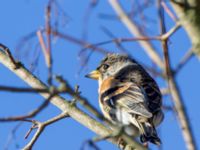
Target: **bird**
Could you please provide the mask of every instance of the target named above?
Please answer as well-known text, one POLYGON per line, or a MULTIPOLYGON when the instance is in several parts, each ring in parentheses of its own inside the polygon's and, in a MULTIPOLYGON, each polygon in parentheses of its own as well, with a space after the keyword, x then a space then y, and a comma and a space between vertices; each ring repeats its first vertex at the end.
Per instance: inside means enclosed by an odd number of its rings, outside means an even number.
POLYGON ((132 58, 127 55, 123 54, 113 53, 115 54, 107 54, 105 58, 101 62, 99 66, 93 71, 85 76, 92 79, 98 80, 98 86, 99 102, 100 108, 102 112, 106 119, 110 120, 113 124, 119 124, 127 127, 125 130, 126 133, 131 136, 139 134, 140 140, 144 144, 149 142, 157 145, 161 145, 161 141, 157 133, 156 128, 163 121, 164 115, 162 108, 162 96, 158 86, 154 79, 147 72, 136 60, 132 58))

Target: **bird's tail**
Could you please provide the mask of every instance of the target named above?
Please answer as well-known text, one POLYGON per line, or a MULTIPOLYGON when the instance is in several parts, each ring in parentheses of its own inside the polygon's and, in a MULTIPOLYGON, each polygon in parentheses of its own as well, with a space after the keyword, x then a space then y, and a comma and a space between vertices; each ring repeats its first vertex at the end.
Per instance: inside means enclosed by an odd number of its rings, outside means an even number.
POLYGON ((149 142, 153 143, 157 145, 160 145, 161 143, 161 141, 157 134, 157 132, 154 126, 148 122, 142 122, 144 123, 140 123, 140 125, 141 129, 140 129, 142 134, 141 134, 140 138, 141 142, 149 142))

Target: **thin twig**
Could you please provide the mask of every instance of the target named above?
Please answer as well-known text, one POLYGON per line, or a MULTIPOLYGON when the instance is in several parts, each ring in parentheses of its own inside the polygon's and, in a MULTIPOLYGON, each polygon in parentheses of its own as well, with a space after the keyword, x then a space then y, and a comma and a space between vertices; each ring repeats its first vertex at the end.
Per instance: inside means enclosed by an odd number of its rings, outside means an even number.
POLYGON ((176 22, 178 19, 177 18, 170 9, 167 5, 165 1, 162 1, 161 4, 166 13, 170 16, 173 21, 176 22))
POLYGON ((36 88, 38 89, 34 88, 36 89, 33 88, 19 87, 6 86, 0 85, 0 91, 15 92, 20 93, 18 92, 23 93, 39 93, 37 92, 44 93, 49 93, 49 89, 42 89, 36 88))
POLYGON ((82 39, 87 39, 88 35, 88 27, 89 23, 92 13, 92 12, 96 6, 98 2, 98 0, 90 0, 89 4, 84 14, 83 20, 82 35, 82 39))
POLYGON ((53 35, 65 40, 69 41, 82 46, 85 48, 88 48, 100 53, 101 54, 105 55, 109 53, 113 53, 111 51, 107 50, 104 49, 96 46, 87 42, 76 38, 66 34, 59 32, 61 31, 55 30, 52 29, 52 33, 53 35))
POLYGON ((174 27, 173 27, 167 32, 161 35, 155 36, 144 36, 129 38, 114 38, 111 40, 109 40, 101 42, 94 44, 92 45, 98 46, 106 44, 113 43, 113 42, 116 43, 128 42, 141 41, 147 41, 156 40, 160 41, 165 40, 172 36, 180 27, 181 25, 179 21, 177 21, 174 27))
POLYGON ((42 123, 37 121, 32 122, 38 127, 36 128, 38 128, 32 139, 30 141, 22 150, 31 150, 37 140, 46 127, 51 124, 58 121, 59 120, 63 119, 64 118, 68 117, 70 116, 66 113, 61 113, 61 114, 47 121, 42 123))
POLYGON ((48 99, 47 99, 36 109, 29 113, 25 115, 20 116, 16 116, 4 118, 0 118, 0 122, 4 122, 17 121, 24 121, 26 119, 35 117, 38 113, 40 113, 43 109, 47 107, 50 102, 51 98, 55 95, 50 95, 48 99))
MULTIPOLYGON (((126 54, 129 54, 130 56, 129 52, 124 48, 126 47, 123 47, 122 42, 119 40, 113 40, 113 41, 115 44, 119 49, 120 50, 122 50, 120 51, 126 54)), ((108 29, 106 27, 102 26, 101 28, 103 32, 107 34, 110 38, 115 39, 116 39, 115 35, 108 29)))
POLYGON ((52 56, 51 41, 51 6, 52 0, 49 0, 49 2, 46 8, 46 28, 45 32, 46 30, 47 44, 47 50, 46 48, 47 56, 47 60, 48 64, 47 62, 48 70, 48 84, 51 85, 52 85, 52 56))
POLYGON ((49 56, 46 45, 44 39, 43 34, 42 36, 42 31, 40 30, 37 31, 37 37, 38 35, 39 42, 41 46, 41 48, 45 58, 46 65, 49 66, 50 62, 49 64, 49 56))
MULTIPOLYGON (((124 11, 119 3, 119 1, 117 0, 109 0, 109 1, 111 5, 114 9, 120 18, 123 23, 124 23, 127 28, 131 33, 132 34, 138 37, 141 37, 146 36, 142 34, 136 25, 127 15, 124 11)), ((157 64, 162 70, 164 67, 164 66, 163 62, 161 58, 153 47, 152 44, 151 44, 147 41, 139 41, 140 45, 141 45, 152 60, 155 64, 157 64)))
POLYGON ((140 41, 145 41, 156 40, 160 40, 163 38, 160 36, 151 36, 153 37, 149 36, 142 36, 140 37, 126 38, 114 38, 114 39, 101 42, 94 44, 96 46, 104 45, 105 44, 109 44, 114 42, 118 43, 127 42, 132 42, 137 41, 135 42, 140 41))
POLYGON ((189 61, 194 55, 194 53, 192 49, 189 49, 183 57, 175 68, 174 70, 174 74, 177 74, 189 61))
POLYGON ((26 134, 25 135, 24 139, 27 139, 33 130, 37 128, 37 126, 34 121, 31 121, 33 124, 26 134))
MULTIPOLYGON (((16 133, 19 128, 22 124, 22 122, 19 123, 12 129, 10 135, 9 133, 8 139, 5 145, 4 146, 3 150, 8 150, 10 145, 11 145, 12 141, 15 140, 16 141, 16 133)), ((17 150, 19 147, 20 146, 16 143, 15 146, 17 150)))
MULTIPOLYGON (((195 150, 197 149, 194 136, 192 130, 187 112, 184 102, 179 90, 178 86, 174 77, 173 71, 170 64, 170 60, 168 52, 167 38, 166 40, 162 41, 163 50, 165 61, 166 72, 169 89, 171 94, 174 101, 175 106, 178 116, 179 121, 182 131, 183 137, 185 141, 186 146, 188 149, 189 150, 195 150)), ((160 0, 158 0, 159 10, 159 14, 161 30, 162 34, 165 33, 165 26, 163 12, 161 7, 160 6, 160 0)))

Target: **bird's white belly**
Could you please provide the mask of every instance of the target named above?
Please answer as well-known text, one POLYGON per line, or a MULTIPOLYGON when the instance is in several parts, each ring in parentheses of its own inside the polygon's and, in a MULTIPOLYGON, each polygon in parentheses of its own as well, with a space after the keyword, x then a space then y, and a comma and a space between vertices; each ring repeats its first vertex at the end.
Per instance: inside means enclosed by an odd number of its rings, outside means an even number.
POLYGON ((114 115, 115 116, 117 117, 115 119, 110 116, 109 113, 104 110, 104 105, 103 107, 102 103, 98 103, 100 104, 100 107, 105 117, 115 124, 121 123, 121 125, 126 128, 124 128, 126 133, 131 136, 137 136, 139 135, 139 131, 138 128, 139 128, 137 123, 135 123, 135 118, 133 118, 131 114, 124 108, 122 108, 112 109, 110 113, 114 115))
POLYGON ((117 120, 123 124, 124 125, 129 125, 130 123, 131 118, 132 118, 131 114, 126 111, 126 110, 122 108, 119 108, 115 110, 116 114, 116 116, 117 120))
POLYGON ((122 108, 121 109, 117 109, 116 112, 116 117, 118 121, 122 123, 122 125, 126 128, 124 128, 126 133, 131 136, 137 136, 139 135, 139 131, 137 126, 136 128, 136 124, 132 123, 134 122, 134 119, 130 113, 126 110, 122 108))

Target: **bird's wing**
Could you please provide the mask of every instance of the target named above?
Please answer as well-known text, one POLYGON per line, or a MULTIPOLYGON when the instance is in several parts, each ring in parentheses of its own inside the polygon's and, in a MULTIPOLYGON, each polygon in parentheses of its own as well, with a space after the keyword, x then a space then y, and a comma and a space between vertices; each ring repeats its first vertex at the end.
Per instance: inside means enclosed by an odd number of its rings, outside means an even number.
MULTIPOLYGON (((140 115, 148 118, 152 117, 152 115, 148 110, 146 106, 146 97, 143 89, 142 89, 134 83, 132 82, 122 82, 118 80, 114 79, 113 80, 108 82, 112 84, 106 84, 107 90, 101 94, 101 99, 104 104, 109 104, 111 108, 112 107, 121 107, 126 108, 127 111, 131 113, 140 115)), ((106 82, 107 81, 103 82, 106 83, 106 82)))
POLYGON ((162 103, 162 96, 160 91, 157 85, 153 79, 149 78, 145 78, 142 82, 141 84, 141 88, 143 89, 146 96, 148 100, 148 106, 149 110, 153 113, 161 109, 162 103))
POLYGON ((135 83, 139 86, 139 88, 145 96, 146 103, 148 108, 151 113, 154 113, 160 110, 161 110, 162 102, 162 98, 161 93, 156 83, 152 77, 143 69, 143 67, 138 64, 131 64, 133 65, 129 65, 120 70, 115 76, 115 78, 118 78, 124 80, 124 82, 130 82, 128 81, 135 83))
POLYGON ((127 108, 129 112, 143 116, 148 118, 152 117, 151 111, 150 113, 148 110, 147 105, 146 101, 147 103, 146 97, 144 91, 140 87, 133 83, 129 83, 132 85, 130 87, 119 95, 117 96, 118 98, 117 102, 120 106, 125 107, 127 108))

